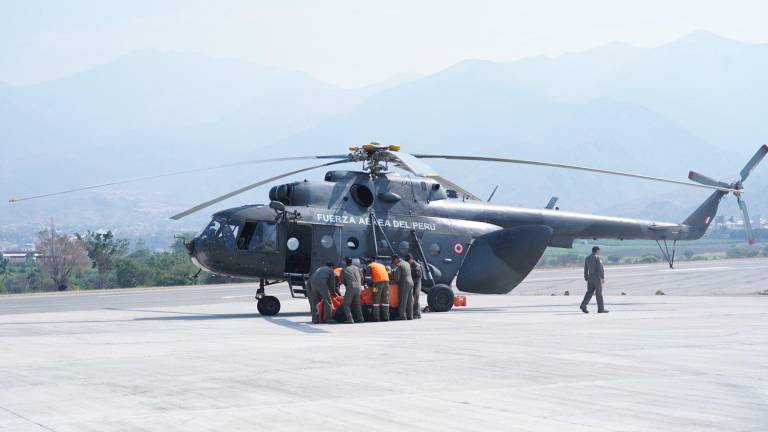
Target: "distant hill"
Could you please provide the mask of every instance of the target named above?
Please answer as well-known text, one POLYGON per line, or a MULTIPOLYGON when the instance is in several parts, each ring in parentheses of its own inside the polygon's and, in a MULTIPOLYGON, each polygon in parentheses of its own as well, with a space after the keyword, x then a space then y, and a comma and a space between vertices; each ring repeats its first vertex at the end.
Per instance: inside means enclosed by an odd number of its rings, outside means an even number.
POLYGON ((697 31, 677 40, 655 48, 641 48, 619 43, 613 43, 582 53, 568 54, 556 57, 535 57, 507 63, 469 61, 456 66, 462 74, 476 76, 494 84, 532 93, 563 102, 585 102, 602 97, 638 104, 664 115, 716 146, 725 149, 749 150, 768 140, 768 123, 762 120, 768 116, 768 108, 763 99, 768 92, 768 44, 748 44, 721 37, 705 31, 697 31))
MULTIPOLYGON (((410 152, 495 155, 583 164, 683 179, 690 168, 729 181, 760 143, 768 141, 768 109, 761 99, 768 91, 768 45, 745 44, 700 31, 681 39, 655 48, 640 48, 614 42, 593 50, 554 57, 535 57, 507 63, 467 60, 430 76, 404 76, 362 89, 340 89, 318 81, 305 73, 277 69, 246 62, 179 53, 139 51, 70 77, 33 86, 13 87, 0 83, 0 131, 4 151, 0 163, 0 195, 5 198, 170 171, 270 156, 343 152, 350 145, 376 140, 400 144, 410 152)), ((706 196, 706 192, 600 176, 527 167, 429 161, 445 175, 484 197, 498 183, 497 202, 542 207, 552 194, 560 197, 563 209, 677 220, 706 196)), ((69 224, 161 225, 168 214, 258 179, 302 165, 297 163, 246 167, 154 181, 13 206, 0 213, 0 224, 40 224, 52 217, 69 224)), ((768 186, 768 165, 756 170, 747 198, 755 212, 768 212, 768 186)), ((219 207, 266 201, 266 187, 224 202, 219 207)), ((203 212, 176 227, 200 225, 210 212, 203 212)), ((320 171, 299 178, 321 179, 320 171)))

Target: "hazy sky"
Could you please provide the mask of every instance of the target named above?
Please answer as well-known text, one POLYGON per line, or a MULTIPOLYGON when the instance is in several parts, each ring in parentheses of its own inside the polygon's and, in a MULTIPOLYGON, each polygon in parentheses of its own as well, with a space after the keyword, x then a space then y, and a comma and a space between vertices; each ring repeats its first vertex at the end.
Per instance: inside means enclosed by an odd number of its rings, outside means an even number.
POLYGON ((349 87, 373 83, 401 73, 431 73, 465 59, 511 60, 525 56, 583 50, 617 40, 643 46, 656 46, 700 28, 745 42, 768 42, 768 1, 762 0, 653 0, 631 1, 608 0, 466 1, 320 1, 298 0, 252 1, 143 0, 121 1, 85 0, 49 1, 27 0, 0 0, 0 81, 24 85, 64 76, 108 61, 133 50, 149 48, 199 53, 211 56, 237 58, 268 65, 308 72, 326 82, 349 87))

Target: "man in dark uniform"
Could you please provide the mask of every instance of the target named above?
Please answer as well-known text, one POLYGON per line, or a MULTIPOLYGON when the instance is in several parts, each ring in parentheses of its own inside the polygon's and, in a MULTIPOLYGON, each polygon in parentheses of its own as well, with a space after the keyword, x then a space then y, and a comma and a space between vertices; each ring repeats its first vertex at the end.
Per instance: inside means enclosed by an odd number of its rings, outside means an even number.
POLYGON ((331 298, 331 294, 336 288, 336 278, 333 268, 334 266, 332 262, 327 262, 325 266, 320 267, 313 272, 309 279, 310 285, 308 290, 310 306, 312 317, 312 322, 318 324, 320 320, 316 305, 322 298, 323 299, 326 318, 326 323, 333 323, 333 312, 331 298))
POLYGON ((398 319, 403 320, 407 319, 409 320, 413 319, 413 290, 414 284, 411 273, 411 268, 408 262, 402 260, 396 255, 392 257, 392 263, 394 267, 392 280, 398 285, 399 291, 398 319))
POLYGON ((389 276, 386 268, 383 264, 376 262, 375 256, 370 256, 367 260, 367 268, 371 277, 373 296, 372 303, 372 321, 389 321, 389 276))
POLYGON ((411 274, 414 285, 413 292, 413 319, 421 319, 421 314, 419 302, 422 284, 423 270, 421 264, 417 261, 414 258, 410 253, 406 257, 406 261, 410 264, 411 270, 411 274))
POLYGON ((345 266, 342 270, 341 275, 342 282, 345 286, 345 290, 343 308, 346 318, 345 323, 350 324, 357 322, 363 322, 363 317, 360 297, 362 289, 364 278, 362 270, 357 266, 353 264, 353 260, 348 256, 345 260, 345 266))
POLYGON ((602 286, 604 282, 604 269, 599 257, 600 253, 600 249, 597 245, 592 248, 592 254, 585 259, 584 270, 584 278, 587 283, 587 291, 580 306, 582 313, 589 313, 587 307, 594 293, 598 307, 598 313, 606 313, 610 311, 605 310, 602 292, 602 286))

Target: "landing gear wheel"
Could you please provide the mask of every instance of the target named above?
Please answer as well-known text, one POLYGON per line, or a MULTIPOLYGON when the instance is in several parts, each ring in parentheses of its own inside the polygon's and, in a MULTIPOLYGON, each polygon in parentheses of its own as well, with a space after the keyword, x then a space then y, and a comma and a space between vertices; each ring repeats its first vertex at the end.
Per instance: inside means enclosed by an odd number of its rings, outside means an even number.
POLYGON ((269 316, 273 316, 278 314, 280 310, 281 306, 280 302, 278 298, 274 296, 265 296, 257 301, 257 309, 261 315, 269 316))
POLYGON ((437 284, 429 290, 427 297, 428 304, 431 310, 435 312, 445 312, 450 311, 453 306, 454 298, 454 294, 451 288, 442 284, 437 284))

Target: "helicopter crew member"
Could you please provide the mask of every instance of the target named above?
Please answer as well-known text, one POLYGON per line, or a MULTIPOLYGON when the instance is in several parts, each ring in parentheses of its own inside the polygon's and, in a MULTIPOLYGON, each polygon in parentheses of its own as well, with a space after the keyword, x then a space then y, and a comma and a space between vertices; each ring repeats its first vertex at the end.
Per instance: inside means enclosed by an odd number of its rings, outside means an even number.
POLYGON ((322 266, 315 270, 310 277, 310 286, 308 290, 310 306, 312 317, 312 322, 316 324, 320 323, 320 318, 317 309, 317 303, 323 299, 326 318, 325 323, 333 323, 333 312, 331 298, 331 292, 336 289, 336 279, 334 271, 334 264, 328 261, 325 266, 322 266))
POLYGON ((412 254, 408 254, 406 257, 406 261, 410 264, 411 270, 411 275, 413 282, 413 302, 412 313, 414 319, 421 319, 421 313, 419 304, 419 300, 421 291, 423 272, 423 268, 419 262, 415 260, 412 254))
POLYGON ((412 278, 411 267, 407 261, 401 259, 396 255, 392 257, 392 263, 394 267, 393 272, 393 280, 399 285, 399 292, 398 319, 403 320, 407 319, 409 320, 413 319, 413 291, 414 283, 412 278))
POLYGON ((351 257, 345 257, 345 266, 341 272, 342 282, 345 286, 343 309, 346 319, 345 323, 350 324, 364 321, 363 317, 360 297, 364 278, 362 270, 358 266, 354 265, 351 257))
POLYGON ((373 285, 372 289, 373 291, 372 313, 373 321, 389 321, 389 276, 386 267, 382 264, 375 261, 375 257, 369 257, 368 267, 373 285))
POLYGON ((600 249, 597 245, 592 248, 592 254, 585 259, 584 270, 584 278, 587 283, 587 291, 580 306, 581 311, 588 314, 587 306, 594 293, 598 306, 598 313, 606 313, 610 311, 605 310, 602 292, 602 288, 604 281, 604 269, 599 257, 600 253, 600 249))

